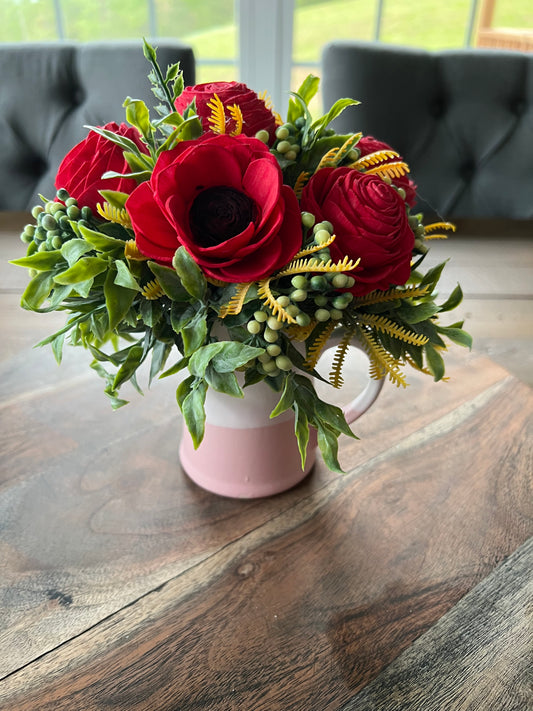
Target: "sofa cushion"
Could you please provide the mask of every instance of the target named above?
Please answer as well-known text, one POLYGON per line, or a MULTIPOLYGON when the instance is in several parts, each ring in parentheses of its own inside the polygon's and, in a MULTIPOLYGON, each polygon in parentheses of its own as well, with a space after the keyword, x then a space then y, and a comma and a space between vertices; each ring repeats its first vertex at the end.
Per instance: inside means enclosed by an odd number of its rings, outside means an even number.
MULTIPOLYGON (((126 96, 145 100, 150 107, 157 103, 147 78, 151 66, 144 57, 141 41, 126 41, 79 43, 69 41, 57 43, 21 43, 0 45, 0 74, 2 78, 0 104, 0 210, 27 210, 39 201, 39 192, 49 198, 55 195, 54 179, 58 166, 68 150, 87 135, 86 125, 101 125, 113 120, 119 123, 125 120, 123 102, 126 96)), ((158 60, 164 70, 169 63, 180 61, 186 84, 193 84, 195 77, 194 55, 191 48, 175 40, 158 40, 156 44, 158 60)))
POLYGON ((322 59, 323 98, 327 108, 339 97, 348 96, 362 101, 361 105, 346 110, 334 125, 340 131, 361 131, 387 142, 401 153, 411 167, 411 176, 419 186, 420 207, 423 211, 454 217, 498 217, 518 219, 533 219, 533 55, 510 51, 470 49, 435 52, 378 43, 338 41, 325 46, 322 59))

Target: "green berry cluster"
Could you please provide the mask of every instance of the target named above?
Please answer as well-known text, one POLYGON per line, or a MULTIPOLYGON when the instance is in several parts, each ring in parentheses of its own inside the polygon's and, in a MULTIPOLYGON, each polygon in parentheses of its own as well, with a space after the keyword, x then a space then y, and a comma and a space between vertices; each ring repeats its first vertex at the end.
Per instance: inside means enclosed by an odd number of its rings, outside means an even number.
POLYGON ((409 214, 408 221, 409 221, 409 225, 413 231, 415 236, 414 250, 419 253, 423 254, 427 252, 428 248, 425 244, 425 228, 422 222, 422 214, 409 214))
MULTIPOLYGON (((274 290, 277 304, 294 319, 298 326, 307 327, 313 322, 324 323, 330 320, 341 322, 345 310, 353 300, 353 294, 345 290, 350 288, 356 283, 352 276, 337 272, 296 274, 291 278, 285 277, 278 282, 274 290)), ((273 377, 294 367, 291 359, 284 353, 286 340, 283 332, 290 324, 278 317, 267 306, 263 306, 254 312, 246 327, 250 335, 254 337, 256 344, 264 347, 267 352, 258 358, 260 372, 273 377)), ((312 232, 312 240, 306 240, 307 245, 319 246, 328 243, 333 232, 333 226, 326 221, 315 224, 315 218, 312 214, 304 212, 301 217, 305 229, 312 232)), ((331 259, 329 249, 325 247, 312 253, 312 257, 326 263, 331 259)))
POLYGON ((60 249, 64 242, 77 236, 70 222, 75 222, 90 228, 93 217, 92 210, 88 207, 79 207, 76 199, 70 196, 64 188, 57 190, 57 200, 44 202, 44 205, 36 205, 31 212, 37 224, 26 224, 20 236, 21 240, 29 246, 29 253, 37 251, 48 251, 60 249))
MULTIPOLYGON (((296 160, 301 151, 300 134, 306 123, 305 118, 300 117, 293 123, 286 123, 277 127, 275 134, 275 141, 272 148, 279 156, 280 158, 290 162, 296 160)), ((261 130, 256 135, 257 138, 267 144, 269 143, 270 137, 267 131, 261 130)))

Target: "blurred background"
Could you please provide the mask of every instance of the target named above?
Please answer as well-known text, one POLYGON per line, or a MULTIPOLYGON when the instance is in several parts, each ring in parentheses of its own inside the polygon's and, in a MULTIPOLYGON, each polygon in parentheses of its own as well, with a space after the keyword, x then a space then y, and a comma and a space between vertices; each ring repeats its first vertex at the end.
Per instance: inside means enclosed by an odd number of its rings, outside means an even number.
POLYGON ((198 83, 219 80, 241 79, 257 90, 267 89, 279 111, 284 110, 288 90, 296 90, 307 73, 317 73, 322 47, 330 40, 343 38, 371 40, 437 50, 475 45, 477 24, 486 4, 491 6, 492 26, 519 29, 533 28, 533 3, 529 0, 430 0, 327 0, 90 0, 0 0, 0 42, 76 40, 80 41, 168 37, 175 37, 193 46, 196 58, 198 83), (265 41, 273 56, 265 56, 265 41), (260 57, 256 62, 254 52, 260 57))

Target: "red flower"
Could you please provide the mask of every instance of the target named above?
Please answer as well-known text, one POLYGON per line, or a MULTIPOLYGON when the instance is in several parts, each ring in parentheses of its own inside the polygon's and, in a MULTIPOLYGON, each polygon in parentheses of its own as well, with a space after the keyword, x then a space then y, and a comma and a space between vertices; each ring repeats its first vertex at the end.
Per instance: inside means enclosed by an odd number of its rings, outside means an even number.
MULTIPOLYGON (((210 131, 211 127, 208 120, 212 113, 211 109, 206 105, 217 94, 225 108, 237 104, 243 114, 243 121, 242 134, 253 137, 260 130, 267 130, 273 140, 276 127, 276 121, 275 117, 263 100, 243 83, 233 82, 216 82, 212 83, 200 84, 193 87, 186 87, 182 94, 175 101, 176 110, 180 113, 196 98, 197 115, 201 118, 204 131, 210 131)), ((226 123, 226 133, 230 134, 235 127, 235 123, 226 111, 227 116, 226 123)))
POLYGON ((329 248, 333 260, 340 260, 346 255, 353 259, 361 258, 359 266, 353 273, 356 282, 351 291, 359 297, 376 289, 385 290, 391 286, 405 283, 410 274, 410 264, 415 235, 409 226, 405 203, 394 188, 375 175, 368 175, 347 167, 320 169, 310 180, 302 192, 301 209, 313 213, 318 221, 327 220, 332 223, 336 238, 329 248))
MULTIPOLYGON (((109 170, 121 173, 131 172, 129 167, 123 156, 123 150, 113 142, 91 131, 86 138, 71 149, 64 158, 58 170, 55 181, 56 188, 65 188, 71 197, 75 197, 79 204, 88 206, 96 212, 96 203, 104 201, 98 191, 104 189, 130 193, 138 185, 134 179, 120 178, 102 179, 102 175, 109 170)), ((134 127, 128 127, 124 122, 119 126, 114 122, 106 124, 103 128, 130 139, 144 152, 148 152, 147 148, 140 138, 139 132, 134 127)))
MULTIPOLYGON (((360 150, 362 157, 374 152, 385 150, 394 150, 386 143, 378 140, 371 136, 363 136, 358 143, 356 147, 360 150)), ((392 179, 393 184, 404 189, 406 194, 406 201, 410 207, 414 207, 417 199, 417 186, 407 175, 392 179)), ((392 158, 384 163, 404 159, 400 156, 399 158, 392 158)))
POLYGON ((293 191, 282 183, 282 173, 275 158, 261 141, 243 136, 232 137, 205 134, 201 139, 181 142, 175 149, 164 152, 158 158, 150 181, 140 184, 127 200, 126 205, 135 232, 137 246, 144 255, 159 262, 170 264, 177 248, 181 245, 185 247, 208 276, 227 282, 246 282, 264 278, 287 263, 301 247, 302 237, 299 205, 293 191))

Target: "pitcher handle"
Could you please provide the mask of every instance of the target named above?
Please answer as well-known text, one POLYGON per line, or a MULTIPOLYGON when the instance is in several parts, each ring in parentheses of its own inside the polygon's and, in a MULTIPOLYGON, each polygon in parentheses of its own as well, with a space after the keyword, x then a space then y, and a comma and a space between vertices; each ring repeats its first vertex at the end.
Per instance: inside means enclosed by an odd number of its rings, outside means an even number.
MULTIPOLYGON (((382 390, 385 380, 384 378, 374 379, 369 376, 367 385, 362 392, 357 395, 354 399, 342 408, 345 417, 348 424, 352 423, 364 414, 373 404, 382 390)), ((343 335, 343 330, 340 328, 333 332, 328 342, 328 349, 339 343, 343 335)), ((366 352, 360 343, 355 338, 349 345, 355 347, 367 356, 366 352)))

